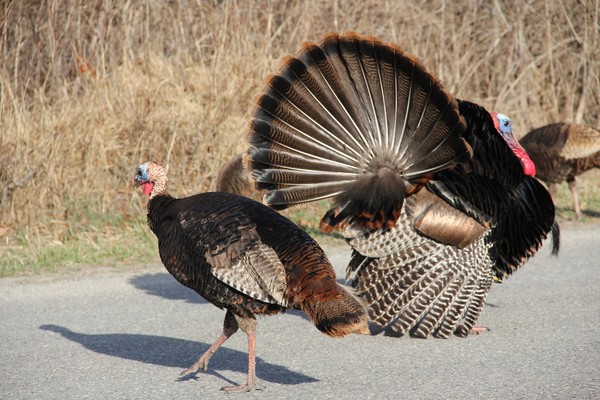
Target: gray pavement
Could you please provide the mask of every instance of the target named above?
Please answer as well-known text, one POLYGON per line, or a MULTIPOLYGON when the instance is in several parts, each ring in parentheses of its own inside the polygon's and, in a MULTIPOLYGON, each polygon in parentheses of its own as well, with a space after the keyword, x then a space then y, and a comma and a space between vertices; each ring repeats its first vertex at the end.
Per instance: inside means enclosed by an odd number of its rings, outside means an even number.
MULTIPOLYGON (((550 399, 600 399, 600 224, 564 224, 561 257, 550 257, 548 246, 514 276, 501 285, 494 286, 479 322, 492 330, 482 335, 447 340, 399 338, 383 334, 370 337, 358 336, 337 340, 324 336, 298 312, 259 319, 257 335, 257 374, 267 386, 265 390, 252 393, 227 395, 219 391, 220 386, 244 383, 247 365, 245 334, 238 333, 212 358, 209 371, 194 378, 179 380, 179 372, 193 363, 220 333, 224 313, 179 284, 158 264, 126 272, 104 269, 57 274, 37 277, 0 279, 0 399, 209 399, 230 396, 269 399, 397 399, 550 399)), ((343 272, 350 251, 344 246, 327 246, 328 251, 339 275, 343 272)))

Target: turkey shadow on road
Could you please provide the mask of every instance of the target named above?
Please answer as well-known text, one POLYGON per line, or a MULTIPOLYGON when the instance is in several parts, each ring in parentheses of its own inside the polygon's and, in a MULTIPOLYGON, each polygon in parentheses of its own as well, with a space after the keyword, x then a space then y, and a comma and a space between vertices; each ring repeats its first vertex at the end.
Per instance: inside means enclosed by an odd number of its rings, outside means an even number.
POLYGON ((194 291, 184 286, 178 282, 168 273, 152 273, 148 274, 137 275, 129 278, 129 282, 136 288, 145 292, 148 294, 161 297, 172 300, 182 300, 188 303, 203 304, 207 304, 207 301, 194 291))
MULTIPOLYGON (((153 273, 149 274, 137 275, 128 280, 134 287, 151 295, 162 297, 171 300, 182 300, 189 303, 202 304, 207 304, 209 303, 193 290, 186 287, 179 283, 169 273, 153 273)), ((302 311, 287 309, 286 314, 300 317, 308 321, 311 321, 302 311)))
MULTIPOLYGON (((61 326, 48 324, 38 327, 42 330, 54 332, 71 341, 78 343, 87 349, 100 354, 156 365, 186 369, 195 362, 199 356, 209 348, 210 344, 182 339, 160 336, 121 333, 95 334, 78 333, 61 326)), ((259 379, 270 382, 288 385, 317 382, 318 379, 290 370, 284 366, 269 363, 256 356, 256 368, 259 379)), ((214 375, 227 381, 233 383, 217 372, 227 370, 246 374, 248 363, 247 353, 221 347, 211 359, 208 374, 214 375)))

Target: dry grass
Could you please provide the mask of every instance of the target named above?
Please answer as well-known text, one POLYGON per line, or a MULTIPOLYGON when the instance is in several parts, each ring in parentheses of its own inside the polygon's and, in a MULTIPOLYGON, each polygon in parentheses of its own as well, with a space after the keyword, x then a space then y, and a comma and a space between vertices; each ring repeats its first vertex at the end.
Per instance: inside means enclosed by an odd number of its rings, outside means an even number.
POLYGON ((95 240, 122 231, 143 219, 145 203, 127 184, 137 164, 151 158, 170 166, 171 193, 185 195, 212 188, 216 169, 231 155, 242 150, 251 102, 269 73, 277 69, 282 55, 296 52, 301 42, 318 40, 325 32, 353 30, 397 43, 420 58, 454 94, 510 115, 520 135, 534 127, 561 119, 600 126, 600 0, 568 1, 395 1, 234 1, 150 0, 123 2, 70 0, 0 1, 0 237, 6 246, 41 246, 54 240, 64 244, 87 234, 95 240))

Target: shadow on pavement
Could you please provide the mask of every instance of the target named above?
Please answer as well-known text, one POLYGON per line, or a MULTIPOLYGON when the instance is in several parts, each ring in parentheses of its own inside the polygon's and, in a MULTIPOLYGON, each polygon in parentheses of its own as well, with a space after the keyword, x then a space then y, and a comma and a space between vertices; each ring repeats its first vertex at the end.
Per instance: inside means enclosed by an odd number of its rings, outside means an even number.
MULTIPOLYGON (((39 329, 57 333, 69 340, 77 343, 94 352, 120 358, 168 367, 177 367, 183 370, 193 364, 203 352, 209 348, 211 344, 161 336, 119 333, 109 334, 89 334, 75 332, 65 327, 49 324, 40 326, 39 329)), ((319 380, 303 374, 292 371, 283 366, 269 363, 256 356, 256 368, 259 379, 270 382, 289 385, 316 382, 319 380)), ((248 359, 246 353, 221 347, 211 359, 208 373, 229 381, 216 372, 226 370, 247 374, 248 359)), ((181 380, 193 379, 185 377, 181 380)))
POLYGON ((182 300, 189 303, 202 304, 207 304, 207 301, 194 291, 184 286, 178 282, 170 274, 165 272, 166 273, 158 273, 137 275, 129 279, 129 281, 134 287, 147 293, 148 294, 161 297, 172 300, 182 300))
MULTIPOLYGON (((178 282, 169 273, 153 273, 134 276, 128 280, 134 287, 145 292, 150 295, 158 296, 170 300, 182 300, 189 303, 200 304, 209 304, 207 301, 194 291, 184 286, 178 282)), ((297 316, 309 321, 310 320, 303 311, 288 309, 285 314, 297 316)))

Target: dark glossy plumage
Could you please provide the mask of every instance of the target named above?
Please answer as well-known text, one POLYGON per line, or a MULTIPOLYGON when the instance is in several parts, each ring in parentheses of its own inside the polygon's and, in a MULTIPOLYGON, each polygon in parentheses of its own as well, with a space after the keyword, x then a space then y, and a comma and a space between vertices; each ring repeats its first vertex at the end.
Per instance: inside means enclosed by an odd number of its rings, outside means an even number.
POLYGON ((468 125, 464 137, 473 149, 473 156, 468 164, 471 171, 467 173, 463 167, 439 173, 428 183, 428 188, 461 211, 482 223, 491 227, 491 240, 493 244, 494 269, 497 277, 501 279, 505 274, 509 274, 537 251, 553 225, 555 212, 551 197, 545 188, 533 177, 524 175, 520 163, 495 130, 490 114, 483 107, 464 101, 459 101, 459 108, 468 125))
POLYGON ((148 205, 148 225, 158 238, 160 257, 167 270, 182 284, 194 290, 212 304, 227 311, 222 334, 215 343, 185 374, 197 372, 199 368, 206 369, 211 356, 223 342, 240 328, 248 334, 249 344, 248 384, 225 389, 229 391, 247 391, 256 388, 254 352, 256 316, 280 313, 289 308, 303 310, 319 330, 333 337, 342 337, 350 333, 369 333, 365 306, 351 291, 338 283, 334 271, 325 254, 311 237, 283 216, 256 201, 230 193, 205 193, 177 200, 166 193, 166 175, 161 167, 153 162, 139 166, 134 183, 142 186, 150 198, 148 205))
MULTIPOLYGON (((175 199, 167 195, 156 196, 149 204, 148 224, 159 240, 160 257, 168 271, 181 283, 191 288, 218 307, 230 310, 236 315, 251 317, 258 314, 274 314, 289 308, 301 309, 305 303, 325 299, 329 296, 339 296, 339 289, 334 272, 325 254, 312 238, 286 218, 259 203, 236 195, 225 193, 204 193, 182 199, 175 199)), ((332 328, 325 323, 320 329, 330 334, 332 328)))
POLYGON ((588 170, 595 168, 600 168, 600 130, 578 124, 564 123, 555 123, 532 130, 520 140, 521 143, 537 166, 537 172, 536 177, 549 184, 551 192, 555 191, 553 185, 567 181, 573 195, 575 211, 578 219, 581 215, 580 207, 576 187, 576 176, 588 170))
POLYGON ((249 136, 248 167, 258 189, 267 190, 265 197, 268 204, 277 209, 330 197, 334 204, 324 217, 321 226, 325 230, 339 229, 353 248, 353 256, 347 270, 348 278, 367 302, 373 322, 401 333, 411 332, 418 336, 468 334, 477 319, 494 278, 503 278, 535 253, 551 230, 558 236, 558 226, 554 222, 554 207, 547 190, 529 175, 536 169, 514 137, 507 118, 469 102, 455 100, 425 68, 394 45, 354 34, 327 36, 320 45, 306 44, 295 58, 288 58, 282 70, 271 79, 257 103, 249 136))

